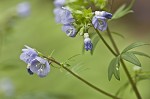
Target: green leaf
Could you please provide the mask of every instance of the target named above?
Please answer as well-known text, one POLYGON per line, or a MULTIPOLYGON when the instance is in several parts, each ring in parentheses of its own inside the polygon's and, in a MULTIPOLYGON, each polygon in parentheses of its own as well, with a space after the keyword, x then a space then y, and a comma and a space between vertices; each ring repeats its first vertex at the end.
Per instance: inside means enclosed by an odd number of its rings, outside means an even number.
POLYGON ((135 1, 136 0, 132 0, 130 4, 127 6, 125 5, 127 4, 124 4, 118 8, 118 9, 113 15, 112 20, 115 19, 121 18, 122 17, 130 13, 133 13, 133 10, 130 10, 132 7, 135 1))
POLYGON ((150 75, 138 75, 139 81, 144 80, 150 80, 150 75))
POLYGON ((111 33, 121 37, 124 38, 126 38, 121 34, 116 32, 112 32, 111 30, 111 33))
POLYGON ((125 48, 122 52, 123 53, 128 51, 134 48, 139 47, 145 45, 150 45, 150 44, 141 42, 135 42, 137 43, 133 43, 125 48))
POLYGON ((112 19, 113 18, 116 18, 118 14, 124 10, 126 6, 124 3, 123 5, 118 8, 113 15, 112 19))
POLYGON ((108 0, 93 0, 95 1, 95 5, 96 7, 100 7, 100 9, 104 9, 108 3, 108 0))
POLYGON ((109 65, 108 70, 108 76, 109 82, 111 79, 113 74, 117 80, 121 80, 120 79, 119 67, 120 57, 115 57, 117 58, 113 58, 109 65))
POLYGON ((78 33, 79 33, 79 35, 83 36, 84 34, 84 27, 83 27, 81 28, 80 29, 78 33))
POLYGON ((82 54, 86 53, 85 52, 84 42, 82 45, 82 54))
POLYGON ((137 66, 141 66, 141 64, 137 57, 132 53, 131 52, 128 52, 121 54, 122 59, 123 59, 137 66))
POLYGON ((93 55, 94 49, 95 51, 96 46, 98 43, 100 39, 98 36, 95 36, 93 40, 92 41, 93 47, 91 51, 91 55, 93 55))
POLYGON ((134 51, 129 51, 132 53, 137 55, 144 56, 148 58, 150 58, 150 56, 142 52, 134 51))

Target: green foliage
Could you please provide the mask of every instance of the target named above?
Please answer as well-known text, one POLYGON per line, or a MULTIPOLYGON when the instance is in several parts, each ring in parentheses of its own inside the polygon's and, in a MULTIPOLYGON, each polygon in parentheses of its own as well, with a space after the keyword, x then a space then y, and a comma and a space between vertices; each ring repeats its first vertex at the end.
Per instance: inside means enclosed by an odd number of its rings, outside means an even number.
POLYGON ((93 15, 91 8, 87 9, 81 10, 74 10, 73 12, 73 16, 75 19, 75 23, 78 25, 83 25, 84 26, 86 24, 90 23, 90 21, 93 15))
POLYGON ((70 8, 76 10, 74 9, 79 10, 84 9, 87 5, 88 7, 88 2, 85 0, 66 0, 66 5, 70 8))
POLYGON ((113 58, 109 65, 108 70, 108 76, 109 82, 111 79, 113 74, 117 80, 120 80, 119 65, 120 67, 120 57, 115 57, 117 58, 113 58))
POLYGON ((133 13, 133 10, 130 10, 133 5, 135 1, 136 0, 132 0, 130 4, 131 5, 126 6, 126 4, 124 4, 120 7, 119 7, 115 13, 113 15, 112 20, 121 18, 122 17, 130 13, 133 13))
POLYGON ((129 62, 138 66, 141 66, 141 64, 137 57, 132 53, 130 52, 126 52, 121 54, 121 58, 129 62))
POLYGON ((66 4, 69 8, 73 9, 80 10, 91 7, 95 8, 92 10, 100 9, 98 10, 102 9, 106 9, 108 2, 108 0, 66 0, 66 4))
POLYGON ((121 38, 125 38, 123 35, 117 32, 111 31, 111 33, 121 37, 121 38))
POLYGON ((103 9, 107 6, 108 2, 108 0, 91 0, 91 2, 93 2, 96 7, 102 9, 103 9))
POLYGON ((136 51, 129 51, 132 53, 136 55, 144 56, 145 57, 150 58, 150 56, 142 52, 136 51))
POLYGON ((135 42, 137 43, 133 43, 125 48, 122 52, 123 53, 124 53, 134 48, 139 47, 145 45, 150 45, 150 44, 141 42, 135 42))

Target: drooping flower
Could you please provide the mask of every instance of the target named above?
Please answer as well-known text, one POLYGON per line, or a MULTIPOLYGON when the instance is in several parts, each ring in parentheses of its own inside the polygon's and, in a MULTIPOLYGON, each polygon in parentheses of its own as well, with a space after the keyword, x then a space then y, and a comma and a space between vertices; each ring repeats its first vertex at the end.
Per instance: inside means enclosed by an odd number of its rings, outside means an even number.
POLYGON ((47 76, 50 71, 50 66, 47 60, 40 57, 37 57, 31 61, 30 66, 31 67, 29 67, 32 72, 37 74, 39 77, 43 77, 47 76))
POLYGON ((15 10, 17 10, 17 14, 21 17, 25 17, 29 16, 30 12, 30 3, 28 2, 23 2, 17 5, 17 9, 15 10))
POLYGON ((90 38, 89 39, 89 34, 88 33, 84 33, 84 46, 87 51, 90 50, 92 50, 93 46, 90 38))
POLYGON ((65 3, 66 0, 55 0, 54 3, 55 6, 58 7, 62 7, 65 3))
POLYGON ((107 28, 107 24, 106 20, 109 19, 113 18, 112 17, 112 14, 105 11, 95 11, 95 15, 92 19, 92 24, 95 26, 93 27, 102 31, 105 31, 107 28))
POLYGON ((67 9, 63 7, 64 8, 60 8, 58 7, 54 9, 55 19, 57 23, 65 24, 69 24, 73 22, 74 22, 73 16, 72 16, 71 12, 67 9))
POLYGON ((69 24, 65 24, 62 28, 63 31, 66 32, 67 36, 71 37, 75 37, 76 35, 76 30, 74 26, 69 24))
POLYGON ((92 20, 92 24, 95 26, 93 27, 99 30, 104 31, 107 29, 107 25, 106 20, 104 17, 98 16, 94 16, 92 20))
POLYGON ((22 50, 22 54, 20 55, 20 59, 24 61, 24 62, 28 64, 36 57, 37 57, 38 53, 33 49, 27 46, 24 46, 27 48, 23 49, 22 50))

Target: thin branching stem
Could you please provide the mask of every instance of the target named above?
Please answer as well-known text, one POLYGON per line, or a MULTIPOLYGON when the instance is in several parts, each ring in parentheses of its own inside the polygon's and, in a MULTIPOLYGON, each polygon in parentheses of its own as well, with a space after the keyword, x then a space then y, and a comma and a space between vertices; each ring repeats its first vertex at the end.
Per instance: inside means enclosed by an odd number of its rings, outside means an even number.
POLYGON ((113 55, 117 57, 118 55, 117 56, 116 52, 113 51, 113 50, 106 41, 98 30, 94 28, 98 35, 101 39, 103 42, 107 47, 113 55))
MULTIPOLYGON (((137 97, 137 99, 142 99, 142 98, 136 86, 136 85, 133 80, 130 74, 124 61, 122 60, 124 59, 121 59, 121 63, 124 70, 126 74, 133 89, 137 97)), ((117 45, 114 40, 109 29, 109 27, 107 27, 108 38, 109 36, 111 43, 112 41, 112 44, 117 54, 120 55, 120 52, 117 46, 117 45)))
POLYGON ((109 93, 97 87, 89 82, 78 75, 72 71, 63 64, 62 64, 59 62, 53 59, 49 58, 45 56, 43 56, 43 57, 52 62, 58 65, 64 69, 75 77, 89 86, 99 92, 105 95, 114 99, 121 99, 116 96, 112 95, 109 93))

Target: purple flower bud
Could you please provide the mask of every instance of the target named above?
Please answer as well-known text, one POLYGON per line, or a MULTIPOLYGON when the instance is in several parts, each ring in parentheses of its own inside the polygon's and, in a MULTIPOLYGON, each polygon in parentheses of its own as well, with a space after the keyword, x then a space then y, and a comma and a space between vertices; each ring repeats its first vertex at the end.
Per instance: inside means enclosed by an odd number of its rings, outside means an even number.
POLYGON ((56 8, 54 9, 55 19, 57 23, 65 24, 69 24, 73 22, 74 22, 73 16, 72 15, 70 11, 65 8, 56 8))
POLYGON ((17 12, 20 17, 25 17, 29 16, 30 12, 30 3, 28 2, 23 2, 17 5, 17 12))
POLYGON ((40 57, 37 57, 31 61, 30 67, 29 67, 32 72, 37 74, 39 77, 43 77, 47 76, 50 71, 50 66, 47 60, 44 59, 40 57))
POLYGON ((93 44, 92 46, 91 39, 89 38, 85 38, 84 41, 84 46, 86 50, 86 51, 91 50, 92 50, 93 44))
POLYGON ((35 50, 27 46, 26 47, 25 45, 26 49, 22 49, 22 54, 20 55, 20 59, 24 61, 24 62, 28 64, 36 57, 37 57, 38 54, 37 53, 35 50))
POLYGON ((66 0, 55 0, 54 3, 55 6, 58 7, 62 7, 65 3, 66 0))
POLYGON ((73 25, 67 24, 65 24, 62 28, 63 31, 66 32, 67 36, 71 37, 75 37, 76 35, 76 30, 73 25))

